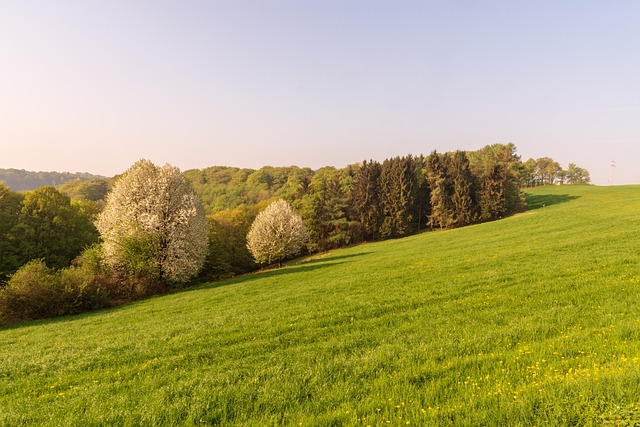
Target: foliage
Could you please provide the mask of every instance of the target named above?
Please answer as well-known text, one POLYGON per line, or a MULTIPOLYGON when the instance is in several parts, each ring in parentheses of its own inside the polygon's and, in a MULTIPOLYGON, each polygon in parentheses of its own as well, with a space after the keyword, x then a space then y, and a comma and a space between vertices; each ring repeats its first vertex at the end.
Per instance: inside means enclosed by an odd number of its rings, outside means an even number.
POLYGON ((566 172, 566 179, 569 184, 588 184, 590 181, 590 177, 589 173, 586 169, 579 167, 574 163, 570 163, 566 172))
POLYGON ((588 184, 590 180, 589 172, 585 169, 579 167, 574 163, 570 163, 567 170, 563 170, 559 163, 548 157, 544 157, 536 159, 529 159, 521 165, 520 172, 521 180, 520 187, 532 187, 540 185, 563 184, 588 184))
POLYGON ((351 210, 350 215, 357 225, 354 240, 359 241, 371 241, 380 239, 380 229, 383 219, 383 213, 381 208, 380 193, 380 183, 381 167, 380 163, 372 160, 368 162, 365 160, 355 172, 349 203, 351 210))
POLYGON ((22 196, 12 191, 0 182, 0 280, 0 286, 12 274, 20 267, 20 262, 22 258, 18 247, 20 243, 15 238, 14 232, 20 218, 20 213, 22 200, 22 196))
POLYGON ((264 208, 263 204, 249 206, 243 205, 231 211, 221 211, 209 217, 209 248, 205 263, 198 278, 201 281, 215 280, 255 270, 257 266, 246 245, 246 236, 255 218, 260 210, 264 208))
POLYGON ((471 172, 469 159, 464 151, 457 151, 453 153, 447 153, 445 157, 449 177, 451 184, 451 202, 453 214, 453 224, 457 227, 469 225, 475 220, 473 193, 473 176, 471 172))
POLYGON ((308 234, 301 217, 293 211, 287 202, 281 199, 270 204, 266 209, 259 213, 251 226, 247 236, 247 246, 257 263, 264 264, 280 263, 287 258, 299 253, 308 238, 308 234))
MULTIPOLYGON (((383 163, 367 161, 341 169, 326 166, 314 172, 307 168, 287 167, 281 168, 265 167, 258 170, 221 167, 187 171, 185 175, 205 202, 209 213, 230 212, 240 206, 252 206, 278 198, 285 198, 300 213, 309 232, 308 251, 313 252, 329 250, 359 242, 404 236, 423 231, 425 227, 448 229, 501 218, 523 210, 524 202, 520 188, 535 185, 544 181, 575 183, 587 176, 588 172, 574 168, 574 174, 556 168, 557 163, 548 157, 522 163, 513 144, 493 144, 476 151, 435 154, 429 158, 409 156, 386 159, 383 163)), ((218 271, 227 271, 230 267, 223 255, 219 260, 209 259, 208 264, 218 271)), ((223 241, 222 229, 218 223, 216 236, 223 241)), ((224 226, 230 230, 235 228, 228 220, 224 226)))
POLYGON ((5 323, 74 314, 107 306, 109 299, 109 291, 96 280, 96 275, 89 269, 81 267, 70 267, 57 271, 48 267, 43 260, 32 260, 20 268, 10 279, 7 286, 0 290, 0 324, 5 323))
POLYGON ((104 260, 113 270, 123 276, 162 282, 184 282, 199 272, 203 264, 207 249, 207 224, 200 205, 189 184, 182 176, 177 168, 167 165, 159 167, 146 160, 140 160, 124 173, 115 184, 107 199, 104 211, 99 216, 96 224, 104 243, 104 260))
POLYGON ((516 147, 510 143, 489 145, 477 151, 469 153, 470 168, 477 181, 476 187, 479 216, 479 221, 489 221, 498 219, 522 210, 524 206, 524 201, 519 189, 519 172, 521 163, 519 158, 516 154, 516 147))
POLYGON ((351 241, 351 228, 352 224, 347 217, 348 211, 348 196, 351 186, 352 178, 348 171, 338 169, 331 167, 326 167, 317 171, 313 177, 307 189, 307 193, 302 198, 299 203, 309 236, 307 247, 311 252, 324 251, 348 245, 351 241))
POLYGON ((191 182, 195 192, 202 201, 204 205, 206 213, 210 214, 225 210, 232 210, 242 205, 253 205, 277 198, 283 198, 289 202, 304 195, 314 173, 310 168, 290 167, 274 167, 266 166, 258 170, 216 166, 200 170, 189 170, 184 172, 185 178, 191 182))
MULTIPOLYGON (((256 266, 245 244, 246 234, 258 211, 271 201, 280 198, 286 200, 300 213, 309 232, 307 250, 312 252, 329 250, 359 242, 406 236, 423 231, 425 227, 446 229, 501 218, 522 210, 524 205, 520 188, 549 183, 589 183, 589 172, 572 163, 565 172, 558 163, 547 157, 521 162, 512 144, 495 144, 472 152, 434 153, 426 158, 409 156, 388 159, 383 162, 367 161, 340 169, 326 167, 313 172, 310 168, 265 166, 259 170, 221 167, 185 171, 182 176, 192 184, 194 192, 205 201, 206 211, 210 214, 205 266, 198 280, 209 280, 254 270, 256 266)), ((0 193, 0 247, 4 256, 0 260, 0 284, 29 259, 45 257, 51 266, 64 267, 86 246, 96 241, 95 231, 80 238, 83 243, 70 244, 65 240, 78 233, 63 230, 64 240, 53 237, 50 217, 41 212, 36 218, 16 213, 16 202, 22 211, 23 196, 4 187, 0 193), (50 237, 36 240, 36 226, 50 237), (68 252, 59 250, 59 240, 68 252)), ((157 262, 159 242, 133 230, 129 237, 123 238, 120 250, 130 260, 115 271, 144 282, 165 274, 157 262)), ((105 193, 114 180, 76 178, 57 188, 73 200, 72 205, 81 222, 94 221, 103 210, 105 193)), ((58 197, 58 203, 68 203, 58 197)))
POLYGON ((71 202, 68 197, 52 187, 45 187, 23 194, 15 193, 0 183, 0 265, 0 282, 3 282, 21 266, 30 260, 43 259, 47 265, 57 268, 66 267, 86 247, 96 242, 98 237, 96 230, 83 209, 71 202))
POLYGON ((57 187, 58 190, 66 194, 73 200, 86 200, 95 202, 104 201, 109 190, 109 181, 106 179, 93 179, 87 180, 73 179, 75 180, 68 181, 57 187))
POLYGON ((80 254, 85 247, 97 242, 98 236, 96 229, 87 216, 81 211, 79 207, 71 203, 69 197, 61 193, 53 187, 46 186, 26 193, 23 199, 18 223, 13 232, 14 238, 18 245, 23 264, 27 260, 43 259, 48 266, 55 268, 63 268, 69 266, 72 260, 80 254))
POLYGON ((405 236, 413 232, 412 227, 414 210, 415 196, 417 190, 414 159, 411 155, 404 157, 397 157, 385 160, 382 164, 380 179, 381 203, 383 218, 380 230, 382 238, 395 238, 405 236))
POLYGON ((433 227, 446 228, 453 226, 455 213, 453 202, 453 188, 452 177, 448 174, 446 161, 446 157, 434 151, 426 158, 427 166, 427 178, 429 185, 430 193, 430 206, 429 225, 433 227))
POLYGON ((640 338, 637 315, 640 310, 640 187, 538 187, 527 191, 529 212, 491 223, 353 247, 313 257, 282 269, 249 275, 97 313, 0 329, 0 425, 193 425, 262 426, 266 425, 585 426, 632 424, 638 418, 640 338))

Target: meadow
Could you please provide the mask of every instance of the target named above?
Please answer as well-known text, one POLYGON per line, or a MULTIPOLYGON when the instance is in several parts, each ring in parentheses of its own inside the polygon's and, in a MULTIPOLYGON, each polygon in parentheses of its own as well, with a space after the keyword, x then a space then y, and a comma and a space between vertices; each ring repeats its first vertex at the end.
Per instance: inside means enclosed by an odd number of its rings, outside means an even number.
POLYGON ((281 425, 326 426, 432 425, 436 426, 521 425, 640 425, 640 187, 550 186, 527 190, 528 211, 499 221, 445 231, 429 232, 407 238, 362 245, 302 259, 283 268, 240 277, 89 314, 21 324, 0 328, 0 425, 98 426, 103 425, 229 425, 258 426, 281 425))

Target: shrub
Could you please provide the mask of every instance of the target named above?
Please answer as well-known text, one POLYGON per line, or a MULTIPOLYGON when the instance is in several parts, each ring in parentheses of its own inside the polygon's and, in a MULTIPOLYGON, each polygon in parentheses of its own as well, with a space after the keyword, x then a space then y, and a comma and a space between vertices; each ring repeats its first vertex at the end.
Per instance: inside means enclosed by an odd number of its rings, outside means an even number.
POLYGON ((108 306, 110 299, 110 292, 104 281, 90 267, 84 266, 70 267, 56 272, 48 267, 42 259, 31 261, 20 268, 10 279, 6 287, 0 290, 0 323, 4 324, 27 320, 31 320, 79 313, 108 306))
POLYGON ((108 306, 110 299, 110 292, 103 282, 97 280, 97 276, 90 271, 80 267, 72 267, 58 271, 56 275, 62 289, 64 296, 64 314, 75 314, 108 306))
POLYGON ((95 245, 88 248, 73 262, 73 266, 57 271, 48 267, 42 259, 33 260, 21 267, 10 279, 5 287, 0 289, 0 324, 4 324, 80 313, 105 307, 111 305, 166 292, 168 288, 167 284, 142 277, 124 277, 105 270, 101 245, 95 245))
POLYGON ((0 319, 3 323, 56 316, 64 314, 64 294, 54 272, 48 268, 42 259, 37 259, 29 262, 21 267, 10 279, 6 287, 0 291, 0 319))

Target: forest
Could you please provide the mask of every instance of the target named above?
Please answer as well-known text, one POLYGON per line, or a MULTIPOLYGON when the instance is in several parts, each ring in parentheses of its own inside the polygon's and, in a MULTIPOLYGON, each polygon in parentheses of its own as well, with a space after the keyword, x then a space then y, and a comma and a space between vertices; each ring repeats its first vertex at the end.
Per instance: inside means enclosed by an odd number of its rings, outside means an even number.
MULTIPOLYGON (((362 242, 398 238, 430 230, 448 229, 499 219, 526 209, 522 188, 553 184, 585 184, 589 182, 589 172, 571 163, 565 171, 558 163, 547 157, 522 162, 513 144, 493 144, 476 151, 432 152, 428 155, 394 157, 382 161, 368 160, 342 168, 324 167, 316 171, 299 167, 264 167, 258 170, 216 166, 201 170, 188 170, 181 173, 204 207, 208 225, 208 247, 203 269, 189 283, 210 281, 252 271, 260 267, 248 251, 246 236, 256 216, 273 201, 283 199, 301 216, 308 232, 304 253, 321 252, 362 242)), ((34 260, 41 260, 41 267, 54 271, 68 268, 84 256, 85 263, 91 248, 100 241, 95 220, 104 209, 105 201, 116 179, 72 179, 56 187, 44 186, 31 191, 17 191, 0 182, 0 286, 5 285, 21 267, 34 260)), ((149 286, 142 290, 119 294, 118 298, 127 299, 157 291, 157 287, 149 286)))
POLYGON ((96 179, 106 179, 104 177, 87 173, 49 172, 33 172, 20 169, 4 169, 0 168, 0 181, 11 188, 15 191, 33 190, 43 186, 57 186, 70 181, 82 181, 96 179))

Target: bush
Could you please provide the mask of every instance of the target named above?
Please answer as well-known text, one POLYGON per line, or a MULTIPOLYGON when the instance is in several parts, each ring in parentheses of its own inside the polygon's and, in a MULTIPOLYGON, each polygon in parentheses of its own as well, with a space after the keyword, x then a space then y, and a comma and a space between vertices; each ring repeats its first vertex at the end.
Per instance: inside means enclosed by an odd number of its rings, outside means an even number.
POLYGON ((60 283, 64 297, 64 314, 75 314, 108 306, 110 299, 110 292, 103 282, 98 280, 98 276, 85 269, 77 267, 72 267, 58 271, 56 275, 60 283))
POLYGON ((0 323, 4 324, 27 320, 32 320, 78 313, 108 306, 110 299, 110 291, 94 272, 85 266, 70 267, 57 272, 47 267, 42 259, 31 261, 20 268, 10 279, 6 287, 0 290, 0 323))
POLYGON ((63 315, 64 295, 60 288, 60 284, 52 270, 48 268, 42 259, 38 259, 29 262, 21 267, 10 279, 6 287, 0 290, 0 320, 4 323, 63 315))
POLYGON ((124 277, 104 269, 101 245, 95 245, 88 248, 73 262, 73 266, 57 271, 47 267, 43 259, 33 260, 21 267, 9 280, 6 286, 0 289, 0 324, 4 324, 80 313, 101 308, 166 292, 168 288, 167 284, 142 277, 124 277))

